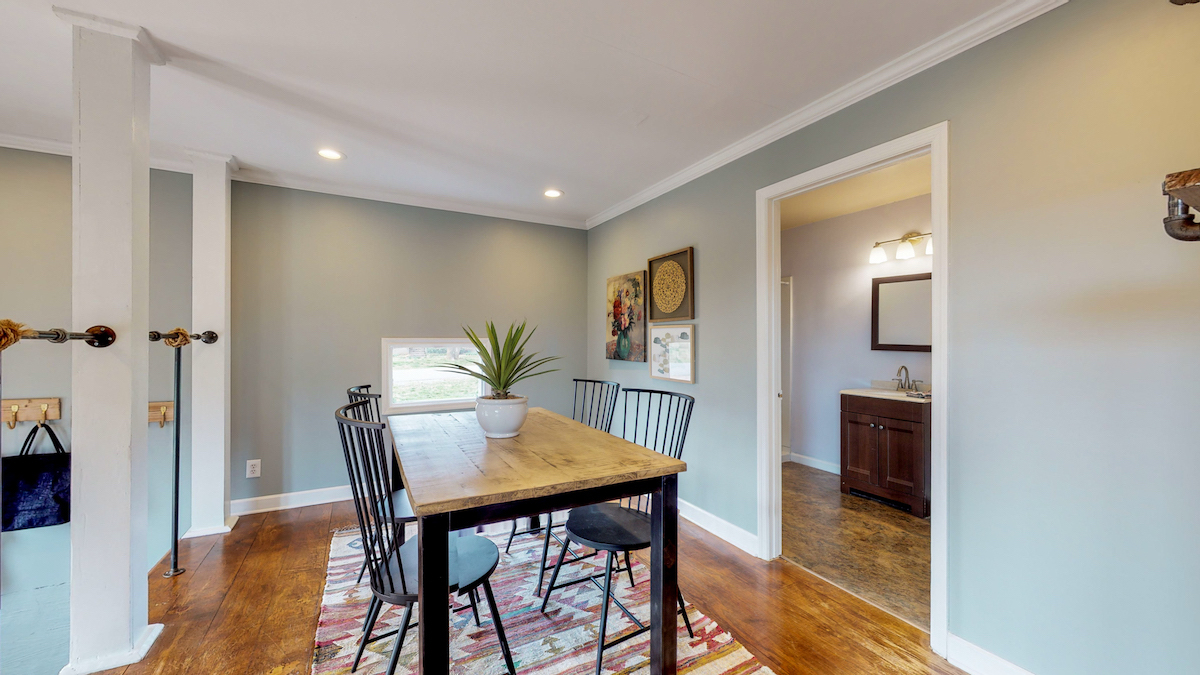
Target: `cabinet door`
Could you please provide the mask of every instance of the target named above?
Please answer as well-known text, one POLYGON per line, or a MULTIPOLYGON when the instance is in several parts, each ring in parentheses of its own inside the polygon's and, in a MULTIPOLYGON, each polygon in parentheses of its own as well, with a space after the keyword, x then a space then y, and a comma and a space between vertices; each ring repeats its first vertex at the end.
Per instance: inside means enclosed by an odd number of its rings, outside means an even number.
POLYGON ((867 415, 843 412, 842 417, 843 430, 842 439, 842 474, 844 478, 852 479, 879 486, 879 463, 876 418, 867 415))
POLYGON ((923 449, 923 441, 919 432, 923 426, 909 422, 889 419, 877 419, 879 446, 879 468, 881 479, 880 486, 895 492, 917 496, 924 470, 923 449))

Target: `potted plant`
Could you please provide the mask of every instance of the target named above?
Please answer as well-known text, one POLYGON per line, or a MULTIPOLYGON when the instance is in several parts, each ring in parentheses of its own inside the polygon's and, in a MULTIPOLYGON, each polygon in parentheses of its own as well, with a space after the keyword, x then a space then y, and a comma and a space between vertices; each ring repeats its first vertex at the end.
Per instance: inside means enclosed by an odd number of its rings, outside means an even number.
POLYGON ((478 397, 476 411, 478 421, 488 438, 509 438, 517 435, 527 416, 528 410, 528 397, 513 394, 511 390, 514 385, 528 378, 556 371, 557 369, 534 371, 559 357, 538 357, 537 353, 526 355, 524 350, 536 327, 525 336, 526 322, 511 325, 502 345, 494 324, 489 320, 486 324, 487 344, 469 327, 463 327, 465 333, 477 349, 480 361, 471 362, 476 368, 449 363, 442 366, 445 371, 468 375, 483 381, 491 390, 491 395, 478 397))

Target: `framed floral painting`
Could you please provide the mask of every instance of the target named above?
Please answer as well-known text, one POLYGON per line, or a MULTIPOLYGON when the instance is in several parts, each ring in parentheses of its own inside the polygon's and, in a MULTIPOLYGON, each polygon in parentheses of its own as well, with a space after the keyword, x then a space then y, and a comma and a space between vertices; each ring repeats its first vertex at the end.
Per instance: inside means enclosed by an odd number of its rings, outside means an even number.
POLYGON ((651 336, 650 353, 650 374, 653 378, 685 383, 695 383, 695 338, 696 326, 692 324, 680 324, 672 325, 654 324, 650 329, 651 336))
POLYGON ((606 359, 642 362, 647 361, 646 348, 645 293, 645 271, 639 271, 608 278, 607 284, 606 359))

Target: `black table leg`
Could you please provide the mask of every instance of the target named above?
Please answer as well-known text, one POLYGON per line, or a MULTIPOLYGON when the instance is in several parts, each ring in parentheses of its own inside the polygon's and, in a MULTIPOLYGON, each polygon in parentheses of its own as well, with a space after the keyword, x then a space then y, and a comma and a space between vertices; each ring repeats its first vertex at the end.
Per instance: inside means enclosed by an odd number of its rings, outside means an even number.
POLYGON ((448 557, 449 514, 436 514, 419 518, 419 672, 423 675, 447 675, 449 671, 449 631, 450 623, 448 597, 449 580, 448 575, 449 562, 448 557))
POLYGON ((651 593, 651 675, 675 675, 677 668, 677 532, 678 528, 677 475, 670 475, 662 478, 662 489, 653 494, 651 519, 652 527, 651 593))

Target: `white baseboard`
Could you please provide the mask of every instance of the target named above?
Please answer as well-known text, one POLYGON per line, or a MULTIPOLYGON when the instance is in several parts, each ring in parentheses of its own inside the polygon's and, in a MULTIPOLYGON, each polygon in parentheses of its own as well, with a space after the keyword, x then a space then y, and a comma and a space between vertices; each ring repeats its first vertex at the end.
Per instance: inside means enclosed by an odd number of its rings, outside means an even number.
POLYGON ((840 475, 840 465, 836 463, 818 459, 793 452, 784 456, 784 462, 793 462, 831 473, 840 475))
POLYGON ((164 628, 164 624, 150 624, 144 628, 135 645, 130 650, 100 657, 95 657, 69 663, 61 669, 59 675, 87 675, 139 662, 144 658, 164 628))
MULTIPOLYGON (((245 515, 350 500, 352 496, 349 485, 297 492, 285 493, 231 501, 230 512, 236 515, 245 515)), ((758 555, 758 540, 757 536, 683 500, 678 501, 680 516, 752 555, 758 555)))
POLYGON ((352 499, 352 494, 349 485, 270 495, 230 501, 230 514, 237 516, 244 515, 344 501, 352 499))
POLYGON ((678 501, 679 515, 751 555, 758 556, 760 552, 758 537, 690 503, 680 499, 678 501))
POLYGON ((219 534, 225 534, 232 531, 238 520, 238 516, 231 515, 226 520, 224 525, 205 527, 193 527, 188 529, 181 537, 183 539, 193 538, 219 534))
POLYGON ((953 634, 949 634, 947 660, 953 665, 964 670, 972 675, 1034 675, 1028 671, 988 651, 953 634))

